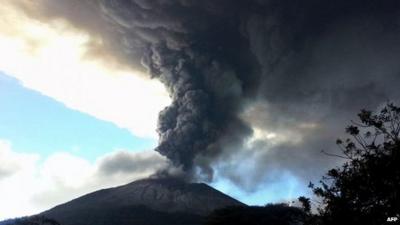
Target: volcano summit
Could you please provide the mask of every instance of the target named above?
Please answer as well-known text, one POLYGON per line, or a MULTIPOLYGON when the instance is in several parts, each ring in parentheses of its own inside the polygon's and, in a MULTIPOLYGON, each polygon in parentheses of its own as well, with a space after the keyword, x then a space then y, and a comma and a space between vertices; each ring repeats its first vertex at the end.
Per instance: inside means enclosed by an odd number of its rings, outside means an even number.
POLYGON ((122 186, 97 191, 86 195, 55 207, 42 213, 43 216, 54 219, 64 225, 104 225, 114 224, 125 225, 148 224, 156 225, 181 224, 200 224, 205 216, 216 209, 223 208, 229 206, 244 206, 244 204, 222 193, 203 183, 185 183, 179 180, 170 178, 154 179, 150 178, 136 181, 122 186))

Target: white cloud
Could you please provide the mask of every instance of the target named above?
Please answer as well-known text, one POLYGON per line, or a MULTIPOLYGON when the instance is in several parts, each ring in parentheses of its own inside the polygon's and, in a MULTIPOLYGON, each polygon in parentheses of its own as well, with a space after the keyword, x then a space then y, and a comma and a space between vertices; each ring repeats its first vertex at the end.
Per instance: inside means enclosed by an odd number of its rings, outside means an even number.
POLYGON ((149 176, 159 169, 166 165, 166 159, 154 151, 132 152, 125 150, 118 150, 100 157, 93 163, 65 152, 59 152, 39 161, 39 156, 34 154, 24 154, 13 151, 9 142, 0 139, 0 169, 9 171, 10 172, 0 177, 0 220, 13 217, 29 215, 37 213, 82 195, 100 189, 120 185, 131 181, 149 176), (110 171, 103 167, 105 164, 114 169, 110 171), (130 164, 139 166, 126 166, 130 164), (122 166, 118 170, 118 165, 122 166))
POLYGON ((11 176, 11 175, 22 172, 28 169, 28 170, 34 167, 34 162, 40 157, 37 155, 21 154, 17 154, 11 151, 11 145, 9 142, 3 141, 0 140, 0 161, 1 159, 0 168, 0 178, 11 176), (3 159, 9 159, 7 160, 1 160, 3 159))
POLYGON ((129 129, 135 135, 143 137, 156 137, 155 131, 158 112, 171 102, 162 84, 155 80, 150 80, 143 73, 121 66, 108 55, 102 54, 90 54, 90 46, 94 43, 101 46, 101 39, 92 36, 88 33, 78 30, 61 20, 50 21, 45 23, 28 17, 20 8, 14 6, 12 1, 5 1, 0 6, 0 71, 19 79, 25 87, 38 91, 63 103, 68 107, 88 114, 97 118, 112 122, 120 127, 129 129))

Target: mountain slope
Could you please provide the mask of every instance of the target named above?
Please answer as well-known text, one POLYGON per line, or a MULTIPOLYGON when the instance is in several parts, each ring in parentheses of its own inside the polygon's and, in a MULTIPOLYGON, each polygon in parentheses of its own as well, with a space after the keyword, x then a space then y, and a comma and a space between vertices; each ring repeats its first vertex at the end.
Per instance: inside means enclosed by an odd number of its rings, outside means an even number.
POLYGON ((220 192, 205 184, 199 183, 185 183, 181 181, 173 179, 145 179, 130 183, 126 185, 94 192, 53 208, 40 214, 49 218, 53 218, 63 225, 127 225, 157 225, 200 224, 203 217, 216 209, 228 206, 239 206, 244 204, 220 192))

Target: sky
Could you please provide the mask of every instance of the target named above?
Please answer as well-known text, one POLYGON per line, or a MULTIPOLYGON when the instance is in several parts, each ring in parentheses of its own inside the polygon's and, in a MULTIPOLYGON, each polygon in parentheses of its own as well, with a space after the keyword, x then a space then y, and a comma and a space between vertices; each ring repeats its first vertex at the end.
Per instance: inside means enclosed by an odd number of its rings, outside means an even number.
MULTIPOLYGON (((62 101, 58 101, 52 96, 43 95, 39 89, 24 87, 24 81, 13 74, 9 75, 0 71, 0 159, 1 163, 0 172, 1 194, 0 219, 33 214, 97 189, 123 184, 149 175, 164 161, 150 150, 157 144, 157 138, 151 133, 134 133, 127 128, 120 127, 116 122, 103 120, 87 113, 66 106, 62 101), (137 164, 134 160, 139 160, 152 165, 151 171, 144 168, 127 172, 115 170, 112 174, 102 171, 102 167, 107 168, 112 168, 114 164, 113 159, 120 157, 124 157, 128 163, 137 164)), ((81 101, 82 96, 77 99, 69 95, 68 90, 60 90, 59 94, 73 101, 81 101)), ((122 107, 115 110, 135 110, 128 107, 122 107)), ((45 75, 32 74, 46 80, 45 75)), ((3 53, 1 59, 3 60, 7 53, 3 53)), ((134 129, 142 129, 137 124, 134 129)), ((79 85, 91 85, 89 84, 75 83, 79 85)), ((105 107, 114 107, 112 103, 105 107)), ((155 121, 149 121, 155 127, 155 121)), ((72 86, 75 81, 71 81, 72 86)))
POLYGON ((183 0, 130 1, 86 0, 55 1, 6 0, 0 8, 0 219, 33 214, 100 188, 116 186, 157 173, 197 182, 204 182, 248 204, 291 201, 300 195, 309 195, 308 182, 316 182, 328 169, 343 163, 341 159, 324 156, 320 150, 337 154, 336 138, 343 136, 344 129, 362 108, 377 109, 388 101, 397 102, 400 96, 400 68, 398 61, 400 54, 400 7, 398 1, 339 0, 334 2, 278 0, 199 1, 183 0))
POLYGON ((110 122, 97 119, 85 113, 67 108, 64 104, 33 90, 25 88, 18 80, 4 74, 0 74, 0 83, 1 87, 0 94, 0 100, 2 107, 2 115, 0 119, 0 137, 4 140, 8 140, 13 143, 13 150, 19 152, 33 153, 38 152, 44 157, 48 157, 52 153, 57 150, 63 150, 84 158, 93 162, 99 155, 104 154, 114 149, 128 149, 135 151, 154 148, 157 139, 149 137, 138 137, 133 135, 129 130, 120 128, 110 122))
POLYGON ((82 55, 86 36, 81 33, 74 33, 59 24, 53 26, 28 19, 22 12, 11 9, 6 2, 0 7, 1 19, 0 45, 3 50, 0 54, 0 197, 0 219, 33 214, 97 189, 119 185, 148 176, 164 163, 164 159, 151 151, 157 145, 157 137, 155 132, 157 113, 168 103, 169 98, 162 86, 155 82, 136 75, 134 71, 124 71, 110 68, 94 61, 84 60, 82 55), (129 172, 113 168, 118 157, 133 165, 142 165, 135 160, 153 168, 131 168, 129 172), (90 76, 97 76, 96 82, 91 81, 90 76), (142 111, 136 110, 140 104, 142 111), (58 31, 65 35, 58 35, 58 31))

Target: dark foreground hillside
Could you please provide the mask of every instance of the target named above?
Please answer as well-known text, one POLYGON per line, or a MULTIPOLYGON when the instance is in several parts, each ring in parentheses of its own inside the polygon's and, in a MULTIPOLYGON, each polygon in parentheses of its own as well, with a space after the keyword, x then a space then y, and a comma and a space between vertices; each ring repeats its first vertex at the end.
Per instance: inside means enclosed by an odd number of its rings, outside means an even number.
POLYGON ((214 210, 230 206, 244 206, 244 204, 220 192, 205 184, 197 183, 185 183, 181 181, 173 179, 143 179, 126 185, 94 192, 53 208, 40 214, 43 216, 54 219, 63 225, 141 225, 145 224, 150 225, 195 225, 203 223, 203 218, 214 210))
MULTIPOLYGON (((211 225, 289 225, 304 225, 305 217, 303 210, 282 204, 268 205, 264 207, 254 206, 232 206, 216 210, 207 216, 196 215, 183 213, 166 213, 150 210, 145 207, 136 207, 121 209, 111 210, 105 213, 101 212, 97 213, 96 211, 88 214, 87 213, 75 214, 74 223, 79 224, 90 224, 133 225, 162 224, 193 225, 191 224, 211 225)), ((0 222, 0 225, 64 225, 43 216, 34 216, 19 219, 0 222)))
POLYGON ((222 209, 217 210, 212 213, 206 218, 205 223, 207 225, 230 225, 232 224, 239 225, 297 225, 304 224, 305 218, 306 215, 302 209, 294 207, 290 207, 284 204, 278 204, 276 205, 268 205, 264 207, 258 206, 239 206, 229 207, 222 209))
POLYGON ((29 216, 31 217, 26 217, 14 219, 11 219, 3 221, 0 222, 0 225, 60 225, 58 222, 52 219, 47 218, 43 216, 29 216))

